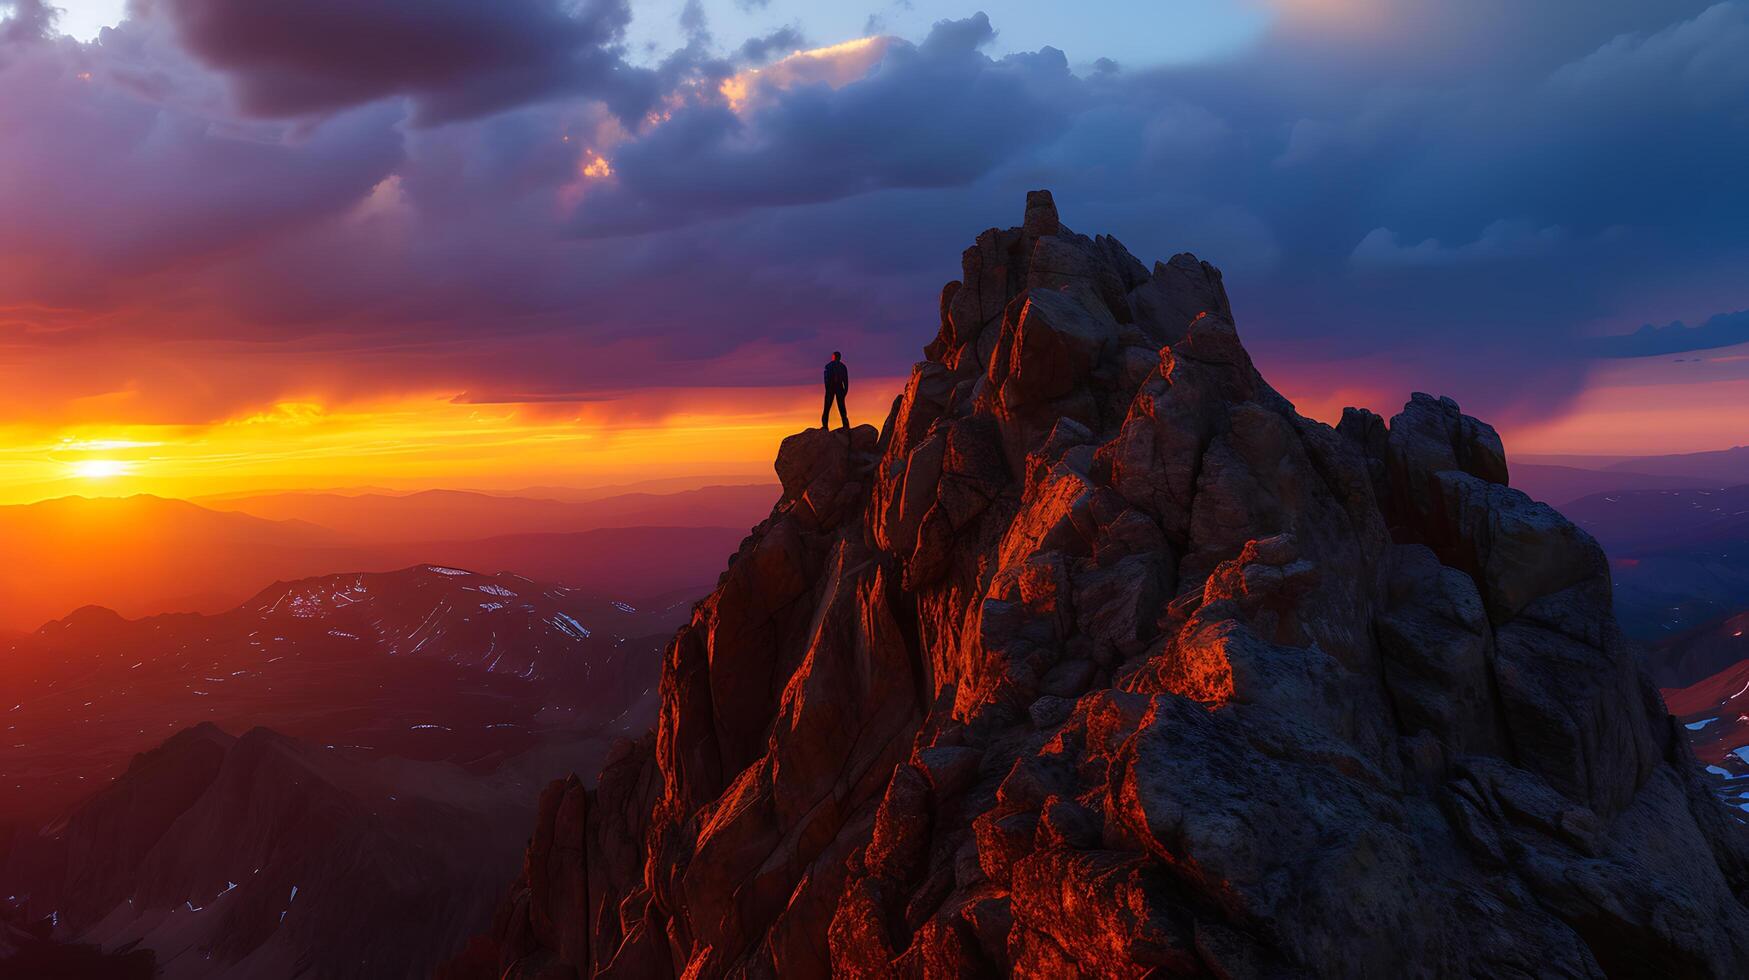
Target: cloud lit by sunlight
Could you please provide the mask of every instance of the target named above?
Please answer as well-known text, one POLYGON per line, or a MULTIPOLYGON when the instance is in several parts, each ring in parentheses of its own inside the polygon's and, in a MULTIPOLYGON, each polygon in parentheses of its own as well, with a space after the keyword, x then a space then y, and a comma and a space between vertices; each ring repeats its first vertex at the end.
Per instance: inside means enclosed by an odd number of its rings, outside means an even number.
POLYGON ((156 442, 120 439, 65 439, 59 445, 59 450, 78 452, 109 452, 154 447, 161 444, 156 442))
POLYGON ((601 155, 591 153, 581 171, 582 176, 589 178, 605 178, 613 175, 613 170, 609 161, 601 155))
POLYGON ((893 39, 885 36, 868 36, 813 49, 799 50, 766 66, 744 70, 722 81, 718 89, 731 109, 739 113, 755 102, 760 92, 784 90, 808 84, 823 84, 836 89, 866 76, 870 69, 885 57, 893 39))

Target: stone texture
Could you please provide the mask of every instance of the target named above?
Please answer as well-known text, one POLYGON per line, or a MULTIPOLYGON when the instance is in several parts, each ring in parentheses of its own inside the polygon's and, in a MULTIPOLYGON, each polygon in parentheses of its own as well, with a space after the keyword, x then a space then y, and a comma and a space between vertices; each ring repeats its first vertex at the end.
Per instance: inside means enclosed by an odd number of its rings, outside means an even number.
POLYGON ((1185 254, 1147 270, 1112 239, 1080 236, 1063 225, 1048 194, 1033 193, 1021 227, 981 233, 942 297, 942 326, 880 432, 804 433, 786 440, 776 463, 784 495, 668 650, 659 730, 586 793, 573 781, 549 789, 524 875, 494 931, 467 954, 506 977, 1457 976, 1746 975, 1749 963, 1749 850, 1740 827, 1706 793, 1654 690, 1639 676, 1611 618, 1607 570, 1595 543, 1555 511, 1511 489, 1500 438, 1449 400, 1417 394, 1391 422, 1356 408, 1335 429, 1302 417, 1260 377, 1240 341, 1218 270, 1185 254))

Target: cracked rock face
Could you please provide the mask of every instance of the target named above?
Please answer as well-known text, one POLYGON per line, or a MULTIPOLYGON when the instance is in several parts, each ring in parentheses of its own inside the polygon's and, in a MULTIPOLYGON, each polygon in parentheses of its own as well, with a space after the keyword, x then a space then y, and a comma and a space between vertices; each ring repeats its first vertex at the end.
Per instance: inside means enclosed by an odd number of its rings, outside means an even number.
POLYGON ((1608 572, 1598 545, 1558 513, 1511 488, 1499 436, 1450 401, 1417 394, 1393 420, 1351 409, 1336 429, 1302 417, 1258 375, 1238 337, 1219 271, 1185 254, 1147 268, 1113 239, 1072 233, 1045 192, 1031 194, 1022 227, 982 233, 943 294, 941 327, 881 431, 806 432, 785 441, 777 465, 785 494, 667 650, 655 736, 623 747, 594 790, 563 782, 547 793, 523 875, 494 928, 449 968, 452 977, 1329 976, 1749 976, 1749 846, 1705 788, 1655 689, 1637 674, 1611 616, 1608 572))

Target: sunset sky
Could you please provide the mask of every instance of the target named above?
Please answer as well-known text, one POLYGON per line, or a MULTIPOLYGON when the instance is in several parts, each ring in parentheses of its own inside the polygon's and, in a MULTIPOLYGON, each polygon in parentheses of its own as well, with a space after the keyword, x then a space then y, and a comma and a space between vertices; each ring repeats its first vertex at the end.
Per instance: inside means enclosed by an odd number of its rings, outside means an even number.
POLYGON ((1267 376, 1308 415, 1333 421, 1347 403, 1391 413, 1414 389, 1446 394, 1501 428, 1511 453, 1647 453, 1713 450, 1749 439, 1749 1, 1605 0, 1581 5, 1439 0, 1214 0, 969 4, 922 0, 823 5, 795 0, 194 0, 0 1, 0 505, 76 493, 194 496, 267 488, 594 485, 672 476, 768 478, 775 442, 815 418, 819 367, 833 348, 846 351, 856 419, 878 423, 936 325, 937 293, 980 228, 1018 224, 1025 190, 1048 186, 1075 231, 1113 233, 1146 262, 1190 250, 1223 268, 1242 333, 1267 376))

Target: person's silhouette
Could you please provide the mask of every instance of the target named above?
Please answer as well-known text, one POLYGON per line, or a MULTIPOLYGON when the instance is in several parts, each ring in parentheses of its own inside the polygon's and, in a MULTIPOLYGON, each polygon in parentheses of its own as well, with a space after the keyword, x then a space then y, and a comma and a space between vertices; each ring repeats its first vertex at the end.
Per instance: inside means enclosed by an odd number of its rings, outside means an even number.
POLYGON ((836 402, 844 429, 849 429, 849 425, 845 402, 849 384, 848 369, 841 359, 841 353, 834 350, 831 360, 825 365, 824 372, 825 399, 822 414, 822 429, 829 429, 829 414, 834 401, 836 402))

